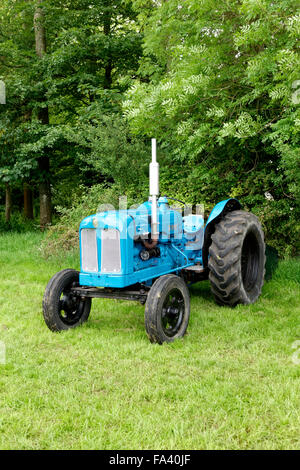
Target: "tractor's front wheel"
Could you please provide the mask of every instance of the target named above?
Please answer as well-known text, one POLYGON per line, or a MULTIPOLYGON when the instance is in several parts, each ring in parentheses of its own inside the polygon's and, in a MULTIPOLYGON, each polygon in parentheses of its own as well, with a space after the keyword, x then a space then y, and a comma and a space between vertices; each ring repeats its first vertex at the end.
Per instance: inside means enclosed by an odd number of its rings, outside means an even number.
POLYGON ((77 287, 79 283, 79 272, 72 269, 66 269, 57 273, 52 277, 47 286, 44 294, 43 303, 43 313, 45 321, 49 329, 53 331, 58 331, 65 330, 76 327, 84 322, 88 319, 91 308, 91 299, 87 298, 83 299, 79 296, 73 294, 71 290, 72 287, 77 287))
POLYGON ((222 305, 234 306, 238 304, 250 304, 255 302, 260 295, 264 280, 265 266, 265 245, 263 232, 258 218, 252 214, 241 210, 237 210, 227 214, 216 226, 211 245, 209 249, 209 277, 211 288, 217 302, 222 305))
POLYGON ((145 312, 145 326, 147 334, 151 342, 161 344, 165 342, 171 342, 178 338, 181 338, 185 333, 188 325, 190 313, 190 297, 188 288, 183 279, 175 275, 170 274, 162 276, 155 281, 149 292, 146 303, 145 312))

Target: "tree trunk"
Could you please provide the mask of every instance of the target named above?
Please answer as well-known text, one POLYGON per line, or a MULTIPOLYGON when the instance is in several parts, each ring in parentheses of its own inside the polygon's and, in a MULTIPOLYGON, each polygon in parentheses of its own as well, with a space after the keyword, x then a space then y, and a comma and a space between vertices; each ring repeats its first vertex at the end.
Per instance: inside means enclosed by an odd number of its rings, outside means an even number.
POLYGON ((43 231, 46 227, 46 226, 51 224, 52 220, 51 190, 49 178, 50 167, 50 163, 49 158, 45 157, 38 158, 38 162, 40 177, 39 189, 40 209, 40 226, 43 231))
POLYGON ((5 218, 6 222, 9 222, 11 217, 11 209, 12 205, 11 196, 11 189, 8 183, 6 183, 6 187, 5 202, 5 218))
POLYGON ((44 12, 40 5, 42 2, 42 0, 38 0, 34 15, 34 26, 35 36, 36 52, 39 57, 42 57, 46 52, 46 33, 44 25, 44 12))
MULTIPOLYGON (((50 160, 48 156, 43 156, 38 159, 38 163, 40 178, 39 188, 40 208, 40 226, 43 231, 46 226, 52 224, 52 210, 51 195, 50 178, 49 180, 50 172, 50 160)), ((38 114, 39 120, 45 125, 49 124, 48 108, 43 108, 38 114)))
POLYGON ((44 182, 40 182, 39 187, 40 209, 40 226, 43 231, 50 223, 51 225, 52 218, 51 195, 51 191, 49 182, 45 181, 44 182))
POLYGON ((105 76, 104 85, 104 89, 109 89, 111 88, 112 80, 112 62, 113 61, 109 60, 105 68, 105 76))
POLYGON ((31 187, 26 183, 24 183, 24 214, 26 219, 28 219, 32 220, 34 218, 33 209, 33 193, 31 187))
MULTIPOLYGON (((38 163, 40 175, 39 193, 40 201, 40 227, 43 229, 52 222, 51 194, 50 181, 50 162, 49 157, 44 155, 38 159, 38 163)), ((43 0, 38 0, 34 16, 35 43, 37 56, 41 58, 46 52, 46 33, 44 25, 44 9, 40 6, 43 0)), ((38 113, 38 118, 41 123, 45 125, 49 125, 49 114, 48 107, 43 107, 38 113)))
MULTIPOLYGON (((109 89, 111 88, 112 80, 112 61, 110 57, 109 56, 107 63, 105 67, 104 89, 109 89)), ((111 12, 107 9, 104 14, 104 32, 105 36, 110 36, 111 30, 111 12)))

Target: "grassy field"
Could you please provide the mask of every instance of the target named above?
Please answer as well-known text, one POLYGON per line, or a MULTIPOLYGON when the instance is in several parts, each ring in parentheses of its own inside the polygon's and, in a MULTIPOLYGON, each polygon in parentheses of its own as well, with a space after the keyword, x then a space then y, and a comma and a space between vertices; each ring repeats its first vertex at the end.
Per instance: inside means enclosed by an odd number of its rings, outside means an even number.
POLYGON ((64 256, 60 259, 45 260, 40 256, 39 247, 42 237, 39 233, 0 235, 0 340, 6 345, 6 364, 0 365, 0 449, 275 449, 300 448, 300 365, 292 361, 297 355, 292 346, 295 341, 300 340, 300 261, 296 260, 282 262, 274 278, 264 286, 262 297, 255 305, 240 306, 233 310, 216 306, 210 293, 209 284, 205 282, 192 287, 191 318, 188 333, 184 339, 170 345, 150 345, 144 330, 143 306, 132 302, 120 302, 112 300, 94 300, 89 322, 78 329, 58 334, 49 331, 43 321, 41 306, 44 289, 49 279, 56 271, 68 267, 78 268, 77 256, 64 256))

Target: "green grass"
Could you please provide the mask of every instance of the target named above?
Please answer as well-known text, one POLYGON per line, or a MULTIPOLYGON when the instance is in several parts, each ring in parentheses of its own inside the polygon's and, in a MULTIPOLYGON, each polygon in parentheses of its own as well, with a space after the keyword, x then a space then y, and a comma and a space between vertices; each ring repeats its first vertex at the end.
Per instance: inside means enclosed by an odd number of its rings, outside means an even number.
POLYGON ((43 321, 41 305, 44 288, 51 276, 59 270, 68 267, 78 268, 77 256, 64 256, 60 259, 45 260, 40 256, 39 248, 42 236, 36 233, 0 235, 0 340, 6 344, 6 365, 0 365, 0 449, 268 449, 299 449, 300 367, 292 362, 292 343, 300 339, 300 261, 294 260, 281 262, 274 278, 265 285, 260 300, 252 306, 240 306, 233 310, 219 307, 214 303, 207 281, 191 288, 192 298, 190 324, 185 338, 170 345, 150 345, 144 330, 143 307, 137 303, 108 300, 94 300, 90 319, 83 327, 58 334, 50 332, 43 321))

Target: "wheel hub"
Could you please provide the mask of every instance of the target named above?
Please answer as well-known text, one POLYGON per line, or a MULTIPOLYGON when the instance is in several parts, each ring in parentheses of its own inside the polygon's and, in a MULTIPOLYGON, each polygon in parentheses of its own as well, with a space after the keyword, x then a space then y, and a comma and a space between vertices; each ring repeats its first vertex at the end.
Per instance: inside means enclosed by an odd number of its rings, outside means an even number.
POLYGON ((184 312, 184 299, 180 290, 175 289, 167 295, 162 308, 162 325, 164 332, 168 336, 174 336, 178 331, 180 327, 182 320, 184 312))
MULTIPOLYGON (((69 325, 76 323, 81 317, 83 311, 84 305, 84 301, 80 297, 70 293, 70 288, 69 288, 62 291, 62 296, 60 300, 59 307, 60 316, 63 322, 69 325)), ((74 283, 70 287, 75 287, 74 283)))

